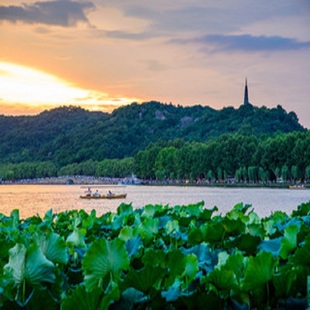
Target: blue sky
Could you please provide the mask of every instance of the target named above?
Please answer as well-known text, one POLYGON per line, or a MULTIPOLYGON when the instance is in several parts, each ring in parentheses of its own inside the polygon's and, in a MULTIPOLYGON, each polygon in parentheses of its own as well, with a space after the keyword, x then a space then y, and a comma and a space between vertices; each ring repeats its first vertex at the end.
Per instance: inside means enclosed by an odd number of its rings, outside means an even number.
POLYGON ((18 0, 12 1, 2 0, 0 4, 0 40, 2 48, 0 56, 0 77, 2 85, 9 85, 0 90, 0 114, 34 114, 43 109, 65 104, 76 104, 92 110, 110 111, 115 107, 135 101, 157 100, 166 103, 189 105, 201 104, 220 109, 225 106, 237 107, 242 103, 245 77, 248 78, 250 102, 257 106, 275 107, 279 104, 288 111, 295 111, 303 125, 310 129, 310 0, 256 1, 249 0, 213 1, 184 0, 176 1, 140 1, 134 0, 118 1, 94 0, 86 1, 70 0, 46 1, 18 0), (45 88, 44 80, 51 85, 45 88), (38 89, 37 79, 41 81, 38 89))

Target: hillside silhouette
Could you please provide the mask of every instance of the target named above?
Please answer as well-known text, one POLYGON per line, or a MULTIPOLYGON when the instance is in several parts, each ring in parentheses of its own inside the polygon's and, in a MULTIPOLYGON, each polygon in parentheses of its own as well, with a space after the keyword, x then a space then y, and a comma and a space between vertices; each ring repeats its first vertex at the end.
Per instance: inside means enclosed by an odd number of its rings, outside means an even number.
POLYGON ((280 106, 271 109, 264 107, 259 108, 250 104, 242 105, 238 108, 228 107, 218 110, 198 105, 191 107, 176 106, 153 101, 140 104, 135 103, 118 108, 111 113, 92 112, 76 107, 63 107, 43 112, 34 116, 8 116, 0 115, 0 163, 11 163, 41 161, 52 161, 61 166, 74 162, 78 163, 89 159, 100 160, 107 158, 122 158, 135 155, 139 150, 143 150, 151 143, 170 140, 181 139, 185 141, 196 141, 203 142, 227 133, 236 133, 259 136, 266 135, 272 135, 278 132, 287 133, 295 131, 305 131, 294 112, 287 112, 280 106))

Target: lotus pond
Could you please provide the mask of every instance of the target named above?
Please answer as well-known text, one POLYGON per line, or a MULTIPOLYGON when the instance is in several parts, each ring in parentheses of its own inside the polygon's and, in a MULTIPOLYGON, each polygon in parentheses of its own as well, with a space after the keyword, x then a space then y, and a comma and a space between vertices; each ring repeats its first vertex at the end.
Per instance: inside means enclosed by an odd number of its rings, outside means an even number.
POLYGON ((224 215, 213 215, 218 208, 204 209, 204 202, 191 205, 170 207, 159 205, 149 205, 134 210, 130 204, 121 204, 115 213, 110 212, 98 217, 94 210, 90 213, 74 210, 54 214, 51 209, 42 218, 38 215, 24 219, 20 219, 18 210, 11 211, 10 217, 0 213, 0 307, 8 309, 163 309, 306 309, 310 303, 310 202, 300 205, 289 215, 278 210, 266 218, 260 218, 249 205, 238 204, 224 215))

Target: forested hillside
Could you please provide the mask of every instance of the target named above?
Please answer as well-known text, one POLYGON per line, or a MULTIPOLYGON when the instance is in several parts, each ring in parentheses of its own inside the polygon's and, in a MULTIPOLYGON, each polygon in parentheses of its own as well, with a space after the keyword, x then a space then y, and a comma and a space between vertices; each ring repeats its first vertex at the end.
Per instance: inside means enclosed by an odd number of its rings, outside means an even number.
POLYGON ((259 136, 264 135, 272 135, 278 132, 286 133, 296 131, 306 131, 298 122, 297 115, 293 112, 287 113, 281 106, 271 109, 265 107, 259 108, 251 105, 241 106, 237 109, 230 107, 219 110, 201 106, 187 107, 169 105, 156 102, 149 102, 142 104, 133 104, 116 109, 113 113, 91 112, 79 108, 69 107, 64 107, 44 112, 35 116, 0 116, 0 164, 27 162, 51 162, 59 168, 72 163, 79 163, 89 160, 100 161, 105 159, 122 158, 133 156, 139 151, 144 149, 150 144, 160 140, 167 141, 179 138, 185 141, 193 141, 204 142, 227 133, 235 133, 259 136))

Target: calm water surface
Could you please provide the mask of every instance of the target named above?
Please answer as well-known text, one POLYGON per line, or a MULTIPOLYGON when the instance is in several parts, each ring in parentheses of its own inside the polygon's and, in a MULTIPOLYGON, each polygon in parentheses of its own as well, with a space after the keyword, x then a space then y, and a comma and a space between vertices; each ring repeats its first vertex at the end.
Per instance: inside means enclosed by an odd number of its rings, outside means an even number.
MULTIPOLYGON (((98 216, 109 211, 115 212, 121 202, 132 203, 133 208, 139 208, 148 204, 160 204, 172 206, 179 205, 186 205, 203 201, 205 202, 205 207, 210 208, 216 205, 219 209, 219 213, 225 213, 231 209, 236 203, 241 202, 252 205, 256 213, 262 217, 270 215, 271 211, 281 210, 289 214, 302 203, 310 201, 310 190, 269 189, 263 188, 250 189, 238 188, 218 188, 176 187, 129 186, 124 188, 117 188, 112 190, 119 193, 127 192, 127 198, 120 200, 83 200, 78 197, 86 190, 77 185, 0 185, 0 212, 8 216, 13 209, 20 209, 20 218, 25 218, 38 214, 42 216, 50 209, 57 213, 67 210, 78 209, 83 209, 88 212, 95 208, 98 216)), ((101 188, 100 191, 105 194, 108 188, 101 188)))

